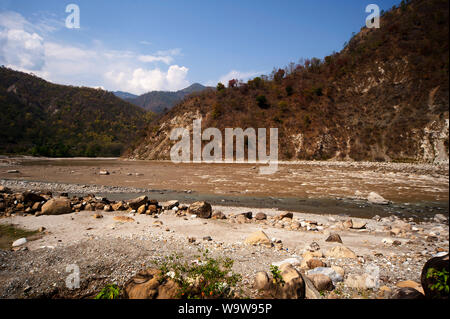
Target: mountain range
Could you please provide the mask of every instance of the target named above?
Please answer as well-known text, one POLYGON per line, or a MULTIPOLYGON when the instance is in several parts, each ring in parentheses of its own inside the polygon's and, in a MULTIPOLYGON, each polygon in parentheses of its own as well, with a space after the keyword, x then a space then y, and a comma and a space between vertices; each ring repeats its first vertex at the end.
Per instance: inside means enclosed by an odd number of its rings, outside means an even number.
POLYGON ((449 47, 448 0, 411 0, 403 2, 381 15, 381 29, 364 27, 348 41, 340 52, 336 52, 322 59, 311 58, 275 71, 271 75, 254 78, 246 83, 235 81, 230 82, 227 88, 218 85, 217 90, 206 90, 180 103, 148 126, 146 136, 131 146, 124 156, 136 159, 170 159, 170 150, 173 143, 169 138, 172 129, 178 127, 192 128, 192 120, 202 118, 202 128, 214 127, 219 129, 224 137, 224 128, 279 128, 279 159, 290 160, 340 160, 448 163, 449 147, 449 47))
POLYGON ((198 83, 195 83, 184 89, 177 91, 173 92, 167 91, 154 91, 138 96, 134 95, 130 93, 118 91, 114 92, 115 95, 123 99, 128 102, 141 107, 148 111, 155 112, 153 113, 160 114, 165 113, 186 97, 191 94, 201 92, 208 89, 212 89, 213 88, 206 87, 198 83))

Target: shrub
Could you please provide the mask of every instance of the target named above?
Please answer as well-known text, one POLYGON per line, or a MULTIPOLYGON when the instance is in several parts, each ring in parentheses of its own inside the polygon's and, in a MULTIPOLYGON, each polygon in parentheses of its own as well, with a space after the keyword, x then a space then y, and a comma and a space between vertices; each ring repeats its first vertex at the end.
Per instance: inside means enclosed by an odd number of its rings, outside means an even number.
POLYGON ((267 99, 264 95, 260 95, 256 97, 256 101, 258 106, 261 108, 265 109, 269 107, 267 99))
POLYGON ((287 95, 287 96, 291 96, 293 94, 293 90, 292 86, 288 86, 285 88, 287 95))
POLYGON ((120 296, 120 289, 117 285, 113 284, 111 284, 106 286, 105 286, 95 298, 96 299, 118 299, 120 296))
POLYGON ((440 297, 449 295, 449 286, 448 282, 449 276, 449 272, 445 269, 441 269, 443 270, 439 271, 433 268, 429 268, 427 273, 427 277, 428 279, 432 279, 434 283, 429 286, 430 290, 435 291, 437 296, 440 298, 440 297))
POLYGON ((219 91, 219 92, 225 89, 225 85, 220 82, 218 83, 216 89, 217 87, 217 91, 219 91))
POLYGON ((216 259, 212 258, 208 255, 208 249, 196 258, 198 258, 195 263, 189 263, 181 260, 182 256, 176 255, 169 256, 168 259, 160 264, 159 268, 164 277, 159 280, 163 281, 171 277, 179 286, 178 297, 190 299, 223 299, 236 297, 233 290, 241 279, 241 275, 232 272, 232 269, 234 261, 228 258, 220 258, 216 259))

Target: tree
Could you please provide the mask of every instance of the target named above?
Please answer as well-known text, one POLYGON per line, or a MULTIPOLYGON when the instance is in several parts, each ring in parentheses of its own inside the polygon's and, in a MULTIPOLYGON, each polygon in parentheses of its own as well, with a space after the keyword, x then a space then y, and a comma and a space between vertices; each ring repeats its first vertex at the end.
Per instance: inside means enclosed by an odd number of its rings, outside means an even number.
POLYGON ((237 86, 238 82, 238 80, 236 79, 231 79, 230 81, 229 79, 228 86, 229 88, 233 88, 237 86))
POLYGON ((220 82, 217 84, 217 91, 221 91, 225 89, 225 85, 220 82))

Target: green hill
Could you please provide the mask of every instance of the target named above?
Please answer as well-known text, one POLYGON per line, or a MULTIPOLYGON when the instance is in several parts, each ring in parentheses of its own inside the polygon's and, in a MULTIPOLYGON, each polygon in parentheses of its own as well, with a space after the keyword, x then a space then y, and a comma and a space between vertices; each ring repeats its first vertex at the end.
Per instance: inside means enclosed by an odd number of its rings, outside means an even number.
POLYGON ((0 154, 25 154, 57 157, 78 156, 119 156, 125 148, 135 141, 139 133, 145 126, 152 114, 136 106, 119 99, 112 93, 96 89, 58 85, 51 83, 32 75, 1 67, 0 72, 0 148, 0 154))
POLYGON ((230 82, 227 88, 218 85, 218 91, 205 91, 179 104, 149 127, 146 137, 137 143, 125 155, 132 158, 153 159, 169 159, 172 142, 168 138, 172 128, 192 126, 192 119, 203 116, 202 127, 218 127, 224 135, 224 128, 242 128, 279 127, 279 159, 320 159, 390 161, 448 162, 449 51, 448 40, 448 0, 415 0, 403 2, 381 16, 381 29, 368 29, 364 27, 350 39, 341 52, 332 54, 322 59, 307 59, 298 64, 292 64, 284 69, 275 70, 271 75, 259 77, 245 83, 237 81, 230 82))

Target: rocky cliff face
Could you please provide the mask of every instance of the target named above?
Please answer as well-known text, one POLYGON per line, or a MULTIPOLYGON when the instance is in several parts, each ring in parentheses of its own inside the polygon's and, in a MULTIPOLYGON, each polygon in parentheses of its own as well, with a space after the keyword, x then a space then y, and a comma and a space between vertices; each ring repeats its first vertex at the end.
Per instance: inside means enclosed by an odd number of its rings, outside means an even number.
POLYGON ((448 3, 442 0, 412 0, 382 15, 380 29, 363 29, 352 38, 340 53, 335 53, 322 60, 312 59, 254 80, 221 90, 204 92, 181 103, 151 125, 145 137, 130 148, 126 154, 129 158, 152 159, 169 159, 172 143, 169 138, 171 130, 176 127, 192 128, 192 119, 202 118, 203 128, 212 127, 218 128, 224 134, 225 128, 266 128, 277 127, 279 131, 279 159, 288 160, 353 160, 448 163, 449 84, 448 3))

